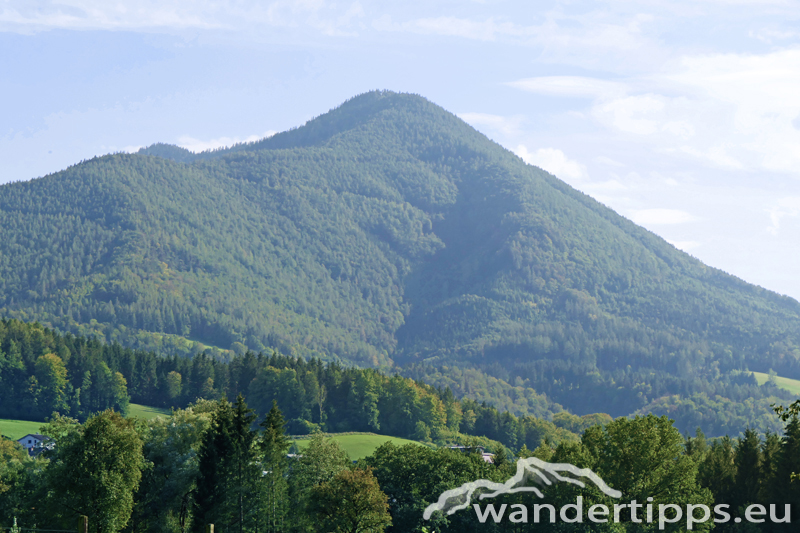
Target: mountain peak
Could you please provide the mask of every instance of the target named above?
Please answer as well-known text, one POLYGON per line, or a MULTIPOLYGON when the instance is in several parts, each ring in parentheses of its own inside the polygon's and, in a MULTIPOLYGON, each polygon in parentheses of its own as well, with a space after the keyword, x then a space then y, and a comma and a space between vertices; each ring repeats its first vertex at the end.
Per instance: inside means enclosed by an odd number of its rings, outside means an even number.
POLYGON ((303 125, 254 142, 236 144, 232 146, 195 153, 181 147, 164 143, 158 143, 139 149, 138 154, 156 156, 180 162, 188 163, 193 161, 218 158, 235 152, 265 149, 278 149, 304 147, 323 144, 333 137, 365 124, 388 110, 394 110, 407 115, 426 116, 449 116, 453 119, 459 120, 453 115, 419 95, 382 90, 374 90, 353 97, 331 110, 308 121, 303 125))
POLYGON ((439 384, 462 384, 479 375, 486 389, 511 391, 505 397, 523 413, 527 386, 576 411, 628 414, 651 404, 676 411, 675 401, 709 402, 711 398, 758 398, 760 414, 770 413, 766 389, 759 389, 744 371, 774 369, 780 376, 800 378, 800 305, 704 265, 549 174, 522 161, 451 114, 420 96, 375 90, 356 97, 297 128, 257 142, 200 154, 160 143, 134 154, 101 158, 71 167, 47 180, 0 187, 0 315, 38 320, 56 328, 174 354, 191 354, 213 346, 232 351, 278 349, 283 352, 366 366, 402 365, 439 384))
POLYGON ((193 161, 198 155, 185 148, 174 145, 163 143, 156 143, 149 146, 141 148, 135 154, 144 155, 149 155, 170 159, 174 161, 187 163, 193 161))

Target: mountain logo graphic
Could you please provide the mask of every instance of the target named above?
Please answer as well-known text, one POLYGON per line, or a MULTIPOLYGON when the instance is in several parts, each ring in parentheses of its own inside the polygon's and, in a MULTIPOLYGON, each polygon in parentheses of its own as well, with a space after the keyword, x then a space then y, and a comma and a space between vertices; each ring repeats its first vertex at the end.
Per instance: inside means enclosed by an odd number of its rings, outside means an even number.
POLYGON ((426 521, 437 511, 450 515, 460 510, 468 508, 474 498, 481 500, 507 494, 523 492, 531 492, 540 498, 545 497, 539 488, 532 485, 549 486, 556 482, 567 482, 584 488, 587 484, 580 479, 586 479, 592 482, 606 495, 613 498, 620 498, 623 493, 610 487, 590 469, 577 467, 567 463, 551 463, 532 457, 518 460, 516 474, 504 483, 498 483, 483 479, 463 484, 457 488, 446 491, 439 496, 438 501, 430 505, 425 510, 423 516, 426 521))

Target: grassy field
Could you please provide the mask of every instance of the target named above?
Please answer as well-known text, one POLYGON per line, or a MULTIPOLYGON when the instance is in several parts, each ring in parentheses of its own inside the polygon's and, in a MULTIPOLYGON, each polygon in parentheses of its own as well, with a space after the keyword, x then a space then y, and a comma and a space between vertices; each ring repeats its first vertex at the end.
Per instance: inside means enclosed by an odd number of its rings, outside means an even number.
POLYGON ((4 435, 14 440, 16 440, 30 433, 40 433, 40 427, 45 424, 42 422, 36 422, 17 420, 0 419, 0 435, 4 435))
MULTIPOLYGON (((369 455, 381 445, 388 441, 398 446, 406 444, 412 444, 423 445, 415 441, 382 435, 370 434, 333 434, 329 436, 339 442, 342 447, 349 455, 351 459, 355 460, 360 459, 369 455)), ((309 438, 300 438, 295 441, 302 452, 303 449, 309 445, 309 438)))
MULTIPOLYGON (((775 380, 778 387, 800 396, 800 380, 793 379, 776 376, 775 380)), ((761 385, 768 381, 769 375, 765 373, 753 372, 754 375, 759 385, 761 385)))
POLYGON ((151 407, 138 404, 130 403, 128 417, 135 417, 147 420, 160 416, 169 416, 171 411, 167 409, 151 407))
MULTIPOLYGON (((0 419, 0 435, 4 435, 16 440, 30 433, 39 433, 40 428, 45 422, 35 422, 19 420, 0 419)), ((169 415, 170 411, 166 409, 157 408, 131 403, 129 406, 129 417, 136 417, 144 419, 151 419, 157 416, 169 415)))
MULTIPOLYGON (((419 442, 400 438, 374 434, 333 434, 329 436, 339 442, 342 447, 349 455, 351 459, 356 460, 370 455, 381 445, 388 441, 398 446, 409 444, 423 445, 419 442)), ((38 433, 40 427, 45 423, 16 420, 10 420, 0 419, 0 434, 7 436, 15 440, 20 438, 29 433, 38 433)), ((170 415, 170 410, 130 403, 129 408, 129 417, 136 417, 144 419, 151 419, 157 416, 170 415)), ((294 439, 301 451, 311 442, 307 436, 294 439)))

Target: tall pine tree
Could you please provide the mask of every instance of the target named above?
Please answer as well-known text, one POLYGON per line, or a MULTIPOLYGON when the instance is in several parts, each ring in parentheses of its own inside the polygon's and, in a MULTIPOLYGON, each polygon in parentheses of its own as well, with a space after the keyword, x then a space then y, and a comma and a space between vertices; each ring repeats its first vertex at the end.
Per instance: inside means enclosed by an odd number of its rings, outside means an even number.
POLYGON ((206 524, 215 524, 227 531, 232 530, 241 532, 251 529, 250 525, 256 521, 258 515, 257 494, 256 487, 260 474, 254 447, 255 432, 250 428, 256 418, 240 394, 233 406, 225 400, 220 400, 212 417, 212 423, 205 435, 200 449, 197 488, 194 503, 194 518, 191 530, 199 533, 205 530, 206 524))
POLYGON ((268 533, 285 531, 288 494, 288 486, 286 478, 287 466, 286 454, 289 447, 289 442, 285 434, 285 421, 276 401, 273 400, 273 405, 266 418, 261 424, 263 432, 260 444, 262 463, 264 473, 261 488, 263 514, 266 519, 265 529, 268 533))
POLYGON ((760 450, 761 444, 757 431, 748 428, 736 448, 736 453, 734 462, 736 471, 735 478, 735 483, 732 493, 732 500, 730 504, 735 508, 758 502, 759 487, 762 481, 762 458, 760 450))
MULTIPOLYGON (((792 524, 784 524, 777 531, 796 531, 800 522, 800 480, 792 474, 800 472, 800 420, 796 414, 787 421, 782 442, 782 447, 779 460, 775 485, 776 490, 773 495, 775 503, 791 505, 792 524)), ((782 516, 782 509, 780 509, 778 516, 782 516)))

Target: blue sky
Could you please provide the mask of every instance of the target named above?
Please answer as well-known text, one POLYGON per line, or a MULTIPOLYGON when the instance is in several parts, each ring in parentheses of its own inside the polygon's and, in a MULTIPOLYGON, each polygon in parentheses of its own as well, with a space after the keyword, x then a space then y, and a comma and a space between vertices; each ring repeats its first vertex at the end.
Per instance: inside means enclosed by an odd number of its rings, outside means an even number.
POLYGON ((287 1, 141 0, 136 2, 99 0, 0 0, 0 183, 42 176, 96 155, 137 148, 160 140, 199 150, 255 139, 296 126, 353 96, 375 88, 418 93, 453 112, 530 163, 540 166, 700 259, 751 282, 800 300, 800 1, 715 0, 672 1, 419 1, 397 2, 303 0, 287 1))

